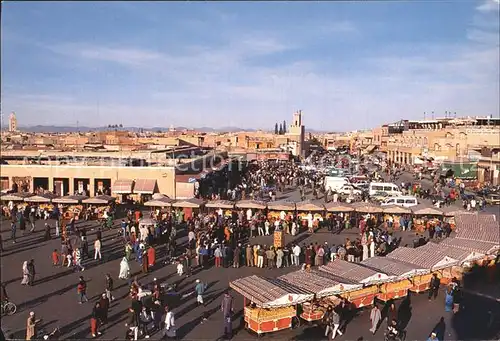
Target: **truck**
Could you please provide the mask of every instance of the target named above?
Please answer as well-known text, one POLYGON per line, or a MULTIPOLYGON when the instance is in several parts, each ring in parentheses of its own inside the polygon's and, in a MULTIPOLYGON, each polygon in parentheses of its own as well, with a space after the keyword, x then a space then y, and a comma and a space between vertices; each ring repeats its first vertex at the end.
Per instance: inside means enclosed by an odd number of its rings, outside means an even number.
POLYGON ((340 177, 326 176, 324 182, 325 190, 328 190, 329 188, 333 191, 338 191, 345 185, 350 185, 350 181, 345 177, 340 177))

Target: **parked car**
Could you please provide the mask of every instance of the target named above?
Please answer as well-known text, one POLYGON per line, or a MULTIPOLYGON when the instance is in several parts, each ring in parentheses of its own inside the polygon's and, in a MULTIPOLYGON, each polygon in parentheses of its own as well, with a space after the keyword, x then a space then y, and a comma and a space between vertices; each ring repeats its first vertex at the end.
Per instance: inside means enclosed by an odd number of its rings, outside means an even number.
POLYGON ((337 191, 341 194, 346 195, 361 195, 362 193, 362 191, 354 186, 352 185, 345 184, 337 191))
POLYGON ((499 205, 500 203, 500 194, 489 194, 484 197, 486 203, 490 205, 499 205))

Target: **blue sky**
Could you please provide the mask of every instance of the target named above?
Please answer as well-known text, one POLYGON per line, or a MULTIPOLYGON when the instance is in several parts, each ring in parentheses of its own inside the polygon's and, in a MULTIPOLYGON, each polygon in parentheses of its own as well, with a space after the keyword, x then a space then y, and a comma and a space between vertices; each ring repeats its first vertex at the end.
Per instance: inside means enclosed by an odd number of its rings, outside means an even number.
POLYGON ((3 4, 2 37, 2 113, 16 112, 20 125, 76 125, 100 126, 110 124, 147 127, 160 126, 219 127, 272 128, 275 121, 290 120, 293 111, 302 109, 306 127, 333 131, 365 129, 405 118, 420 119, 424 112, 455 112, 459 115, 499 115, 499 0, 466 1, 360 2, 164 2, 139 3, 129 2, 7 2, 3 4))

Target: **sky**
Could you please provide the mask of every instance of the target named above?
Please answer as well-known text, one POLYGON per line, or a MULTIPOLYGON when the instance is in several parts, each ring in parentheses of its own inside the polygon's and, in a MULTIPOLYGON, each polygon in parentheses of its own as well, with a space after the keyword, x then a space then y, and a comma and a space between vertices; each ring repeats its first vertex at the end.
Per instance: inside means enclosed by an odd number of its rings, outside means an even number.
POLYGON ((40 125, 101 126, 112 124, 140 127, 229 127, 273 129, 275 122, 290 121, 294 111, 302 109, 305 128, 327 131, 344 131, 372 128, 403 119, 423 119, 424 114, 442 116, 447 111, 463 116, 499 116, 499 0, 473 0, 437 1, 311 2, 3 2, 1 23, 2 111, 4 117, 15 110, 20 126, 40 125))

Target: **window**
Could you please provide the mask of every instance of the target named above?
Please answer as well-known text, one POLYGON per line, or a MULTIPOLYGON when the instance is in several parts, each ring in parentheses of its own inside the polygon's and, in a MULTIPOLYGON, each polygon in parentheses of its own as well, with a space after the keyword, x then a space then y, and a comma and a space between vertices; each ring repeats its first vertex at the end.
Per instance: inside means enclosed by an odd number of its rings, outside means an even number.
POLYGON ((397 203, 399 204, 403 204, 404 203, 404 199, 397 199, 397 203))
POLYGON ((391 204, 394 203, 394 199, 390 199, 386 201, 387 204, 391 204))
POLYGON ((380 186, 373 186, 372 189, 376 191, 383 191, 384 187, 380 186))
POLYGON ((407 204, 416 204, 415 199, 406 199, 405 202, 407 204))
POLYGON ((383 189, 383 191, 387 192, 392 191, 392 187, 390 186, 384 186, 383 189))

